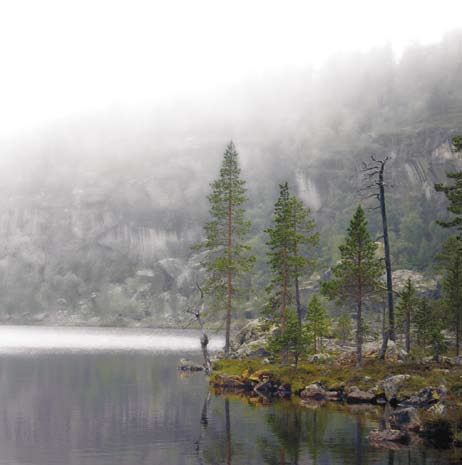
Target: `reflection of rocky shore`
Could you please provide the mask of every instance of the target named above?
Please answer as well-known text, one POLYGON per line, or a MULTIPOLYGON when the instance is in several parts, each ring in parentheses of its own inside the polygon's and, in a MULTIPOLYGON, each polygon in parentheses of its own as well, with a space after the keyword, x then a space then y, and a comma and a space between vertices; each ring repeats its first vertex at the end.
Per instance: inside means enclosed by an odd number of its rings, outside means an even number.
MULTIPOLYGON (((366 439, 368 431, 379 427, 382 407, 369 404, 346 404, 326 401, 324 408, 319 403, 301 406, 286 398, 273 402, 270 396, 252 391, 249 396, 221 395, 208 392, 206 379, 202 373, 183 372, 176 369, 179 354, 101 353, 67 353, 57 354, 23 355, 1 355, 0 363, 0 461, 11 464, 33 463, 37 465, 65 464, 72 465, 110 465, 121 463, 144 465, 160 464, 177 465, 206 465, 227 464, 238 465, 336 463, 354 464, 361 463, 388 464, 389 450, 373 449, 366 439)), ((444 463, 445 451, 424 448, 424 443, 412 452, 416 465, 424 465, 419 452, 426 455, 426 465, 444 463)), ((406 464, 408 449, 395 451, 395 464, 406 464)), ((457 452, 451 451, 452 457, 458 457, 457 452)))

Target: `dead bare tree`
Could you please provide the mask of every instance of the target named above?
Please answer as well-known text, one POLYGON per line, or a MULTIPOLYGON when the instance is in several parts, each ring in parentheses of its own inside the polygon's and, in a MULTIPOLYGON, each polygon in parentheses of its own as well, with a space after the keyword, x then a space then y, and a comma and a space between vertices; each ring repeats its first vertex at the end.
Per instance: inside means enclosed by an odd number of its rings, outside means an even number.
POLYGON ((195 319, 199 325, 201 332, 201 336, 200 340, 201 346, 204 362, 204 371, 208 376, 212 370, 212 366, 208 351, 208 346, 209 340, 202 317, 204 309, 204 294, 202 289, 196 281, 196 286, 200 293, 200 301, 198 305, 193 308, 189 307, 186 310, 186 312, 192 315, 195 319))
POLYGON ((384 331, 383 343, 379 355, 380 360, 384 358, 389 340, 395 341, 395 324, 394 313, 393 290, 389 240, 388 228, 386 212, 385 191, 384 172, 386 164, 390 159, 387 155, 384 159, 379 159, 371 155, 369 162, 363 162, 363 166, 361 170, 366 181, 366 184, 362 186, 361 191, 368 193, 365 198, 375 198, 379 201, 379 205, 373 209, 380 209, 381 213, 382 223, 384 250, 384 257, 386 272, 386 281, 387 285, 386 289, 388 309, 388 331, 384 331))

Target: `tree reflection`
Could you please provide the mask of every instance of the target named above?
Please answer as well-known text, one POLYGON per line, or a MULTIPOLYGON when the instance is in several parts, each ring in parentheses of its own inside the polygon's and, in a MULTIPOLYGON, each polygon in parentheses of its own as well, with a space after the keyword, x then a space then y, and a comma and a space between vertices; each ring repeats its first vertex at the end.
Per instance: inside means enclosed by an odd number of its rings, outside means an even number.
POLYGON ((226 461, 227 465, 231 465, 231 429, 230 412, 229 399, 225 398, 225 412, 226 434, 226 461))
POLYGON ((259 437, 258 442, 259 446, 266 463, 273 465, 287 464, 296 465, 300 463, 305 463, 305 452, 308 452, 313 464, 317 463, 321 452, 323 448, 323 438, 327 423, 327 419, 326 412, 319 410, 305 410, 293 405, 283 404, 280 406, 275 407, 271 413, 266 416, 266 421, 278 442, 271 441, 268 437, 259 437))

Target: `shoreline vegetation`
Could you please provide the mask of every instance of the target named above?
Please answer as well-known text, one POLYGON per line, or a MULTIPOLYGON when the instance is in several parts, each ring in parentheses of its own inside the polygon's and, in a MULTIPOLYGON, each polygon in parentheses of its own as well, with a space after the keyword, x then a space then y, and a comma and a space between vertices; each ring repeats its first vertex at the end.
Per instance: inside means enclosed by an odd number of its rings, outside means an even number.
MULTIPOLYGON (((361 199, 338 246, 338 260, 319 281, 319 291, 301 295, 300 286, 302 279, 317 269, 319 234, 310 210, 290 190, 287 182, 281 183, 270 226, 266 228, 267 284, 261 304, 261 319, 247 324, 231 342, 231 316, 242 300, 248 300, 252 290, 246 282, 255 260, 244 237, 252 230, 242 205, 247 201, 245 181, 241 179, 237 151, 231 141, 225 151, 219 178, 211 184, 212 192, 209 196, 210 221, 204 225, 205 241, 194 247, 204 251, 204 293, 201 288, 200 316, 224 314, 226 344, 223 351, 212 365, 211 384, 220 392, 250 393, 264 399, 299 397, 301 406, 330 402, 354 404, 375 404, 384 406, 383 428, 370 432, 369 439, 378 443, 409 442, 413 433, 432 439, 439 448, 462 444, 462 439, 454 436, 461 426, 462 362, 460 355, 460 335, 462 319, 462 245, 459 233, 442 243, 442 252, 434 259, 443 274, 441 292, 437 299, 429 299, 418 294, 410 277, 399 292, 394 288, 385 203, 385 164, 389 157, 378 159, 371 155, 371 163, 363 163, 362 180, 369 197, 379 201, 373 208, 361 199), (380 208, 383 236, 374 240, 370 232, 366 212, 380 208), (365 311, 379 315, 379 320, 369 327, 365 311), (370 333, 376 334, 368 343, 370 333), (454 357, 447 356, 454 349, 454 357)), ((435 184, 435 191, 444 193, 448 201, 449 220, 435 220, 438 225, 460 233, 462 229, 462 172, 447 173, 450 185, 435 184)), ((462 152, 462 141, 457 137, 452 139, 452 153, 462 152)), ((204 354, 206 374, 211 373, 206 344, 204 354)), ((180 369, 199 369, 183 360, 180 369)))
POLYGON ((359 369, 356 365, 355 355, 351 352, 314 354, 305 361, 299 361, 297 366, 280 364, 265 357, 232 359, 218 359, 213 362, 213 370, 210 377, 210 388, 218 395, 237 395, 255 405, 266 405, 273 402, 288 399, 299 408, 318 408, 333 405, 339 406, 360 405, 364 408, 376 406, 381 417, 381 428, 369 431, 368 440, 379 447, 393 447, 392 443, 406 444, 424 441, 426 445, 441 448, 462 447, 462 436, 460 432, 462 424, 462 361, 457 357, 444 357, 437 362, 427 358, 402 360, 394 343, 387 353, 385 361, 377 359, 380 348, 378 344, 365 344, 364 363, 359 369))

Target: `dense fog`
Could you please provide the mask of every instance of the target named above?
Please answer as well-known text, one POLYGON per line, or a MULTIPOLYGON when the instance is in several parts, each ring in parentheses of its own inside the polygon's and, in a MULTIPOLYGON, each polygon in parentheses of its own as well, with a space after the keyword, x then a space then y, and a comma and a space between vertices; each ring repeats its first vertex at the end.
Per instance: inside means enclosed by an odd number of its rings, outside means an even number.
MULTIPOLYGON (((377 47, 365 52, 336 53, 321 68, 299 67, 247 79, 221 92, 216 90, 193 98, 173 98, 167 103, 120 107, 74 115, 1 140, 0 201, 0 310, 4 318, 58 315, 62 319, 87 313, 88 319, 99 317, 112 308, 111 319, 129 314, 138 318, 170 318, 182 310, 195 286, 200 260, 189 248, 200 238, 202 226, 207 217, 209 185, 216 175, 226 145, 232 138, 240 155, 242 174, 249 190, 248 215, 253 225, 252 245, 258 258, 252 283, 259 289, 265 280, 264 228, 268 226, 279 183, 285 180, 312 210, 321 234, 320 269, 328 267, 337 260, 336 249, 355 204, 359 201, 359 166, 372 154, 393 156, 387 175, 390 187, 390 218, 394 261, 400 267, 426 271, 444 233, 431 222, 445 201, 433 190, 433 183, 444 179, 446 170, 462 166, 449 149, 450 137, 462 130, 462 32, 454 31, 435 44, 410 46, 398 58, 389 46, 377 47)), ((371 215, 371 226, 377 230, 378 219, 371 215)))

